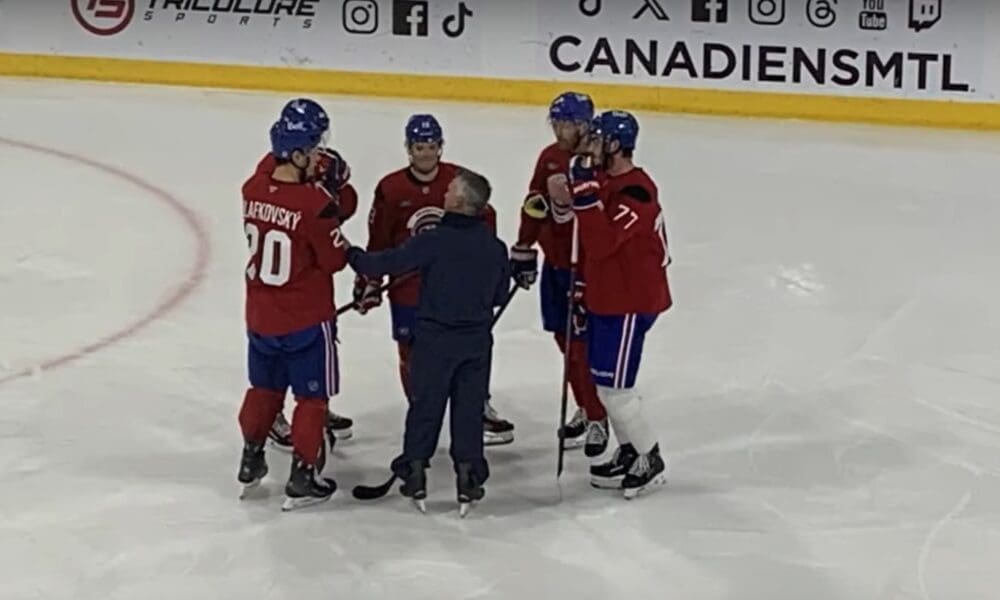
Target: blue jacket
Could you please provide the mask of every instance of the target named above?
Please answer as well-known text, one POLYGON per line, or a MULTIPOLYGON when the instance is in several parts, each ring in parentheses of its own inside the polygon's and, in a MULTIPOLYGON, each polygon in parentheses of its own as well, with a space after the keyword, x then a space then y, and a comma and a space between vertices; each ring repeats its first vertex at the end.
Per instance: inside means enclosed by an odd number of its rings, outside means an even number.
POLYGON ((509 297, 510 273, 506 246, 492 233, 482 219, 454 213, 446 213, 438 226, 412 237, 399 247, 383 251, 368 253, 357 247, 348 249, 347 261, 357 273, 371 277, 403 274, 418 269, 421 279, 420 301, 417 310, 415 338, 447 335, 455 342, 461 337, 473 343, 488 341, 495 308, 505 303, 509 297))

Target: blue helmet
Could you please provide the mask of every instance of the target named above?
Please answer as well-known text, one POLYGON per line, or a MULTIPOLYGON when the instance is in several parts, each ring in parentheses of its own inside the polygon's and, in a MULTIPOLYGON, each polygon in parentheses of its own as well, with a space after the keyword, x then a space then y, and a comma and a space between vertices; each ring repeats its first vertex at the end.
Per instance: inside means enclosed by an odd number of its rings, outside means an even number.
POLYGON ((594 117, 594 103, 588 95, 574 92, 566 92, 554 99, 549 108, 549 122, 565 121, 590 123, 594 117))
POLYGON ((295 150, 309 152, 321 144, 324 132, 319 127, 317 123, 304 120, 291 120, 283 118, 275 122, 271 128, 270 133, 272 148, 272 152, 277 159, 289 160, 295 150))
POLYGON ((434 116, 427 114, 417 114, 410 117, 406 124, 404 133, 407 146, 417 143, 426 143, 443 142, 443 131, 441 126, 434 116))
POLYGON ((613 141, 619 142, 621 150, 631 150, 635 148, 639 130, 638 122, 633 115, 627 112, 614 110, 602 113, 594 119, 591 128, 593 133, 603 138, 606 143, 613 141))
POLYGON ((293 121, 308 121, 314 123, 319 130, 324 132, 328 130, 330 126, 330 118, 320 104, 313 100, 306 98, 298 98, 288 102, 282 110, 280 119, 293 121))

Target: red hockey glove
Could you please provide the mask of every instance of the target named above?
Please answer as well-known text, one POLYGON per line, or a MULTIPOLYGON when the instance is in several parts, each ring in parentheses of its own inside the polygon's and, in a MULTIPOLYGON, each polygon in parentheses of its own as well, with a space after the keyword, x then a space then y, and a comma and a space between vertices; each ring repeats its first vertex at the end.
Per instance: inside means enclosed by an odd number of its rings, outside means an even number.
POLYGON ((340 153, 335 150, 327 148, 321 148, 319 151, 320 158, 316 171, 316 178, 331 194, 336 195, 341 188, 349 182, 351 173, 350 168, 340 153))
POLYGON ((382 294, 381 290, 382 282, 381 278, 377 279, 373 279, 359 275, 356 278, 353 293, 355 308, 360 314, 365 314, 371 309, 381 305, 382 301, 382 294))

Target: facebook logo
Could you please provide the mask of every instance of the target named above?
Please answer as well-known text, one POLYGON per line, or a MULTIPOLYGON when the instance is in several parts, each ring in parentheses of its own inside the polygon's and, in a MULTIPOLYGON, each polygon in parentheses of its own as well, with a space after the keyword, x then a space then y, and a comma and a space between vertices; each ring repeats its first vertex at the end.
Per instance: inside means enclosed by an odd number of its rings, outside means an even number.
POLYGON ((393 35, 428 37, 428 2, 424 0, 393 0, 393 35))
POLYGON ((692 20, 695 22, 718 23, 726 23, 728 20, 728 0, 692 0, 692 20))

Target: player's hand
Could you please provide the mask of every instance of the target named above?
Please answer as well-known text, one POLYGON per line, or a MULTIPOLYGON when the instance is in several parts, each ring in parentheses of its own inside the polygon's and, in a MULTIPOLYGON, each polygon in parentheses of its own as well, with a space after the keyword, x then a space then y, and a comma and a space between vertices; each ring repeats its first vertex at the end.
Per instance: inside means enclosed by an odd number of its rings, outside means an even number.
POLYGON ((317 169, 317 178, 324 187, 332 194, 336 195, 341 188, 348 183, 350 179, 351 171, 349 166, 340 153, 335 150, 326 147, 319 149, 320 160, 317 169))
POLYGON ((511 249, 510 256, 511 274, 516 284, 523 289, 528 290, 537 281, 538 273, 538 253, 536 249, 521 247, 514 245, 511 249))
POLYGON ((523 213, 533 219, 543 220, 547 218, 549 210, 549 204, 539 192, 531 192, 525 199, 522 208, 523 213))
POLYGON ((570 292, 573 297, 573 310, 570 316, 571 320, 572 335, 578 337, 584 334, 587 329, 587 310, 585 302, 585 294, 586 286, 585 282, 579 280, 575 282, 573 290, 570 292))
POLYGON ((571 188, 573 199, 573 208, 578 210, 589 208, 598 204, 600 187, 592 160, 585 156, 579 156, 574 158, 571 168, 571 188))
POLYGON ((361 315, 382 304, 382 294, 381 289, 382 283, 381 279, 374 279, 358 275, 356 279, 353 291, 353 295, 355 308, 361 315))

